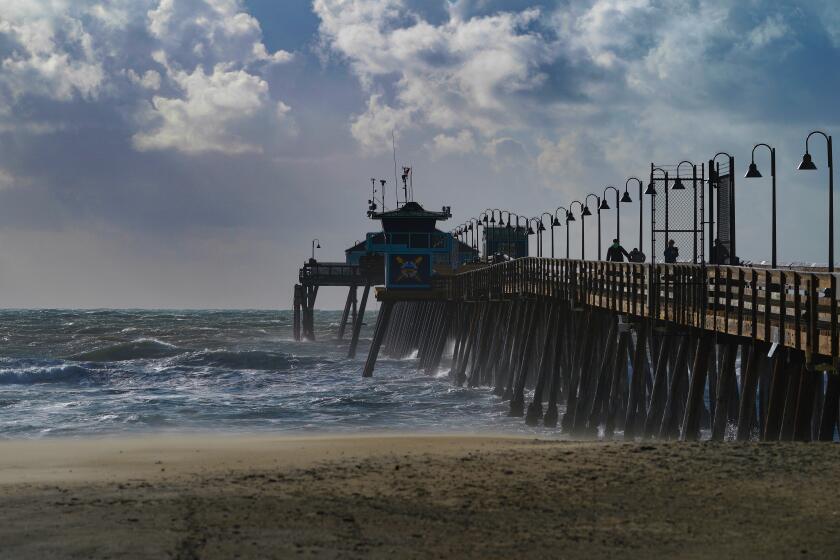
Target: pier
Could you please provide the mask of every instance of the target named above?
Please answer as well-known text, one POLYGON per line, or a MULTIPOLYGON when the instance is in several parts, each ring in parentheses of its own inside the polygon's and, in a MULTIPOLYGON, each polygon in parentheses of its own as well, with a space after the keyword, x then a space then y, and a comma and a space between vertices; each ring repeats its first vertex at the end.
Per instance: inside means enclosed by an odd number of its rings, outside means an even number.
POLYGON ((838 319, 835 275, 810 271, 692 264, 634 264, 527 257, 441 278, 428 292, 410 293, 381 289, 375 294, 382 304, 364 375, 371 376, 381 346, 388 356, 400 358, 416 352, 420 369, 433 374, 444 360, 451 362, 450 377, 458 385, 492 387, 495 393, 509 401, 511 416, 522 416, 528 424, 559 425, 562 430, 576 436, 611 438, 620 429, 624 439, 647 438, 697 440, 703 432, 713 440, 833 440, 838 420, 838 319))
MULTIPOLYGON (((380 353, 397 360, 416 355, 418 369, 431 375, 446 367, 453 384, 488 388, 509 403, 509 414, 583 438, 634 438, 790 441, 833 440, 838 431, 840 387, 837 282, 833 261, 833 208, 829 204, 829 266, 777 266, 775 202, 771 223, 772 263, 747 264, 736 254, 735 159, 722 151, 705 163, 651 164, 647 183, 631 176, 622 191, 613 185, 533 218, 506 210, 488 209, 445 233, 436 224, 452 217, 449 206, 430 212, 411 199, 409 188, 395 209, 377 212, 375 184, 367 216, 383 226, 348 251, 348 264, 311 262, 302 270, 295 301, 301 301, 304 337, 313 339, 312 310, 319 285, 350 285, 339 337, 351 313, 354 334, 349 354, 353 358, 370 287, 381 305, 362 375, 371 378, 380 353), (638 241, 630 254, 621 246, 620 206, 638 202, 638 241), (615 251, 603 261, 602 212, 615 211, 615 251), (597 224, 597 260, 586 260, 586 217, 597 224), (579 219, 580 259, 570 259, 570 225, 579 219), (565 258, 555 258, 555 229, 565 227, 565 258), (359 313, 355 313, 355 286, 366 286, 359 313), (352 251, 371 264, 361 268, 349 258, 352 251), (645 220, 649 226, 647 237, 649 256, 644 256, 645 220), (544 248, 543 233, 550 232, 550 251, 544 248), (634 181, 639 195, 628 191, 634 181)), ((753 159, 745 178, 762 177, 753 159)), ((814 170, 807 152, 799 169, 814 170)), ((834 180, 829 172, 830 200, 834 180)))

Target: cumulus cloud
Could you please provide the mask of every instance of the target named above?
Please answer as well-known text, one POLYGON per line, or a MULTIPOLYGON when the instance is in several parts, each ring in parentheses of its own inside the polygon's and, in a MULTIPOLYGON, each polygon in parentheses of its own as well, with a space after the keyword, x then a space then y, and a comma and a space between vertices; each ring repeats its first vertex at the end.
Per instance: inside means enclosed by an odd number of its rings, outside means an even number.
POLYGON ((257 61, 288 62, 293 55, 285 51, 268 52, 262 40, 262 32, 259 22, 252 16, 243 10, 238 0, 162 0, 148 11, 148 30, 165 48, 171 59, 183 65, 201 63, 213 65, 220 62, 233 61, 244 63, 257 61))
POLYGON ((171 149, 192 153, 215 151, 234 153, 259 151, 277 135, 270 127, 292 127, 288 104, 273 96, 263 71, 270 66, 289 62, 294 56, 283 49, 270 53, 262 40, 261 24, 245 10, 239 0, 86 0, 8 0, 0 5, 0 122, 0 128, 8 128, 19 103, 27 103, 28 121, 14 123, 21 131, 56 130, 63 125, 52 116, 56 111, 44 109, 46 123, 38 123, 39 99, 65 103, 100 103, 105 107, 125 104, 134 108, 121 112, 129 116, 124 123, 138 150, 171 149))
POLYGON ((412 123, 411 110, 407 108, 395 108, 383 103, 379 95, 372 95, 368 101, 367 110, 363 113, 354 117, 351 126, 351 130, 353 135, 365 149, 372 152, 381 151, 391 146, 392 138, 396 138, 400 133, 412 123))
POLYGON ((202 68, 196 68, 191 74, 184 71, 170 71, 170 77, 178 86, 183 95, 178 97, 170 98, 155 96, 152 101, 152 114, 148 117, 157 123, 149 131, 136 134, 133 139, 136 147, 142 150, 174 148, 187 152, 219 151, 238 153, 262 150, 248 136, 248 122, 261 116, 261 112, 270 112, 267 82, 242 70, 230 70, 220 64, 213 68, 212 73, 205 73, 202 68))
POLYGON ((480 153, 494 154, 491 144, 497 138, 511 138, 535 152, 543 153, 541 168, 566 149, 570 138, 611 147, 601 161, 621 160, 649 149, 670 125, 655 116, 678 112, 689 122, 725 121, 725 114, 736 119, 762 112, 794 88, 803 98, 815 95, 808 88, 794 84, 788 89, 766 87, 782 72, 802 72, 793 62, 803 46, 802 35, 832 34, 839 18, 822 18, 831 3, 819 2, 807 8, 792 2, 757 1, 742 5, 721 0, 664 3, 647 0, 590 0, 537 7, 521 3, 505 8, 503 3, 458 1, 441 4, 449 11, 425 12, 422 4, 405 0, 315 0, 314 9, 320 19, 319 34, 323 45, 339 60, 345 61, 369 96, 367 107, 351 119, 354 138, 366 149, 387 150, 392 127, 403 126, 419 133, 435 157, 471 143, 455 141, 467 130, 480 153), (756 95, 762 95, 765 103, 755 104, 756 95))
POLYGON ((454 5, 446 22, 435 25, 409 10, 402 0, 372 1, 315 0, 314 9, 321 19, 320 30, 322 41, 335 53, 347 60, 365 88, 371 91, 367 111, 354 119, 354 136, 366 147, 381 145, 377 115, 400 116, 400 121, 417 126, 429 126, 444 130, 466 130, 488 138, 516 122, 516 104, 526 93, 536 91, 544 82, 545 76, 540 69, 541 64, 552 57, 551 41, 534 30, 540 16, 540 10, 530 9, 519 12, 501 12, 487 16, 463 18, 460 5, 454 5), (396 92, 386 99, 379 87, 384 82, 396 92))
POLYGON ((159 90, 161 85, 161 75, 157 71, 151 70, 147 70, 142 76, 132 69, 128 69, 126 73, 127 76, 132 83, 142 86, 143 88, 155 91, 159 90))
POLYGON ((61 2, 39 5, 28 4, 20 0, 12 0, 0 8, 0 35, 12 44, 0 59, 0 86, 13 101, 29 93, 58 100, 68 100, 77 95, 88 98, 96 97, 105 79, 104 70, 96 51, 94 37, 84 29, 82 22, 67 14, 68 4, 61 2))
POLYGON ((437 158, 449 155, 463 155, 475 152, 477 148, 473 133, 469 130, 462 130, 456 135, 439 134, 434 137, 431 147, 433 157, 437 158))

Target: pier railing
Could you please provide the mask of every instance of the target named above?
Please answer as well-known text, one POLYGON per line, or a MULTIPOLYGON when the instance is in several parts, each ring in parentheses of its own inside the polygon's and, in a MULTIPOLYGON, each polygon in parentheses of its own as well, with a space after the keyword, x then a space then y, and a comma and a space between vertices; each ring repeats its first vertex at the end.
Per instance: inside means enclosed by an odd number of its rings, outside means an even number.
POLYGON ((529 257, 497 264, 451 276, 443 282, 449 301, 491 301, 524 297, 561 299, 646 319, 654 319, 777 344, 803 351, 810 362, 815 355, 838 358, 838 327, 837 274, 803 271, 729 266, 682 264, 642 264, 553 259, 529 257))

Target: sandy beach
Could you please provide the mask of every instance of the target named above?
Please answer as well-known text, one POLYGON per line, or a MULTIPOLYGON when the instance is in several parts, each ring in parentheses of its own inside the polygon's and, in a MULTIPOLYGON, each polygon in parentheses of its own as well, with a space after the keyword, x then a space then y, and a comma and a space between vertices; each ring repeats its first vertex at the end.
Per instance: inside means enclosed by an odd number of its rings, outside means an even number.
POLYGON ((0 558, 25 558, 602 558, 837 557, 840 545, 840 444, 709 444, 565 442, 489 436, 442 436, 292 437, 203 435, 0 442, 0 558))

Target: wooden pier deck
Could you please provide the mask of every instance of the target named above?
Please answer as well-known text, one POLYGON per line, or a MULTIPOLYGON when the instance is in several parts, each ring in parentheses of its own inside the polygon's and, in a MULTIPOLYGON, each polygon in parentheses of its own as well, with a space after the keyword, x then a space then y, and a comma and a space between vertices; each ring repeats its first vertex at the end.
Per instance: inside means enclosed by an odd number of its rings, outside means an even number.
POLYGON ((621 428, 626 439, 638 436, 691 439, 708 436, 714 439, 833 439, 837 429, 840 380, 837 374, 838 340, 837 275, 808 269, 799 270, 680 264, 640 264, 536 258, 523 258, 440 278, 431 292, 376 291, 382 305, 364 373, 371 376, 380 347, 391 356, 403 357, 417 351, 420 368, 432 374, 444 360, 451 362, 450 375, 457 384, 490 385, 511 403, 511 415, 525 415, 528 422, 557 423, 560 407, 565 406, 561 427, 573 433, 610 437, 621 428), (533 395, 526 414, 524 401, 526 392, 533 395))

